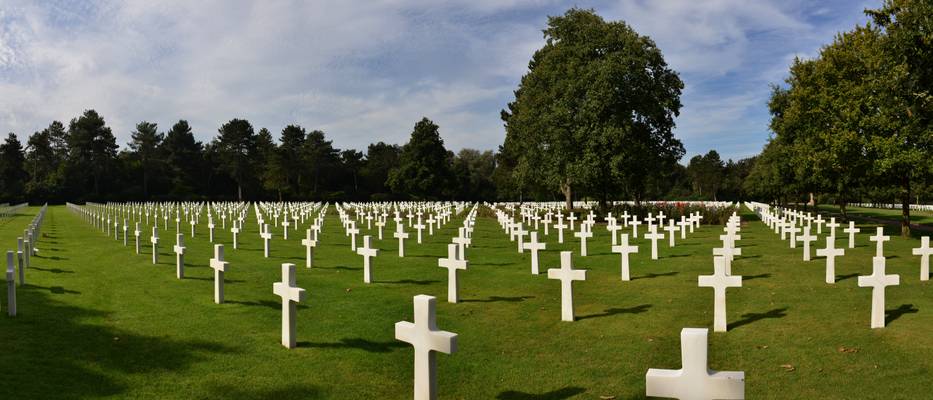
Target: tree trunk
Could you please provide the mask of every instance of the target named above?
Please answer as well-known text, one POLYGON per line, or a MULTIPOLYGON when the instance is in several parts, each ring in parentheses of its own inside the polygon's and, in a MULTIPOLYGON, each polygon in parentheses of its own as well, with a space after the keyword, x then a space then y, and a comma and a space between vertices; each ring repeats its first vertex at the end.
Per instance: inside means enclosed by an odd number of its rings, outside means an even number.
POLYGON ((840 204, 840 211, 842 215, 844 220, 848 221, 847 210, 847 202, 843 200, 840 204))
POLYGON ((237 188, 237 192, 238 200, 241 201, 242 201, 242 186, 238 181, 237 188))
POLYGON ((572 188, 568 179, 561 186, 561 190, 565 198, 565 204, 567 211, 572 210, 573 207, 572 202, 572 188))
POLYGON ((901 233, 902 237, 906 237, 910 236, 910 189, 910 178, 908 173, 904 178, 903 182, 903 186, 904 190, 902 200, 902 214, 901 233))

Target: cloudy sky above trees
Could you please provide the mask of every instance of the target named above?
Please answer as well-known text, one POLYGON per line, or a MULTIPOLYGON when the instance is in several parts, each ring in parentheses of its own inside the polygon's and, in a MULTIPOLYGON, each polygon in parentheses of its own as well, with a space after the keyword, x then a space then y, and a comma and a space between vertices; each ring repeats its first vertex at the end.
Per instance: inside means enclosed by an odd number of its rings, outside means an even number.
POLYGON ((199 140, 210 140, 223 122, 235 117, 248 119, 257 127, 266 127, 276 134, 288 123, 325 131, 337 147, 362 149, 371 142, 405 143, 415 123, 424 115, 436 121, 448 148, 495 149, 505 137, 499 112, 509 102, 533 52, 542 46, 547 15, 560 15, 569 7, 593 8, 607 20, 625 20, 640 33, 654 38, 670 65, 679 72, 686 85, 675 134, 684 141, 689 156, 716 148, 726 159, 756 155, 767 138, 769 84, 781 83, 794 56, 811 57, 838 32, 867 21, 861 10, 879 6, 881 1, 731 0, 633 0, 560 2, 508 0, 270 1, 257 2, 235 1, 28 1, 0 0, 0 130, 26 136, 56 120, 66 122, 90 107, 103 114, 124 148, 137 121, 155 121, 164 131, 180 118, 189 120, 199 140))

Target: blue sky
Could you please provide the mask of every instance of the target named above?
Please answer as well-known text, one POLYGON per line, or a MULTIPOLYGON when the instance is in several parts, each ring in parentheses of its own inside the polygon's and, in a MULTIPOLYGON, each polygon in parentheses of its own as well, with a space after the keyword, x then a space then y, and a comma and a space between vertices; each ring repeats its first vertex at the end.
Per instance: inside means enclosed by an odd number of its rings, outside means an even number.
POLYGON ((862 9, 878 7, 881 1, 632 0, 567 2, 506 0, 278 1, 0 1, 0 131, 14 131, 22 139, 56 119, 66 122, 89 107, 103 114, 124 148, 137 121, 154 121, 165 131, 178 119, 188 119, 200 140, 209 141, 223 122, 235 117, 248 119, 257 127, 267 127, 276 135, 288 123, 325 131, 338 147, 363 149, 371 142, 405 143, 415 122, 425 115, 437 122, 448 148, 495 149, 505 137, 499 112, 509 102, 533 52, 542 46, 547 15, 560 15, 570 7, 593 8, 607 20, 624 20, 640 33, 654 39, 672 68, 679 72, 685 84, 683 108, 674 133, 685 143, 687 157, 716 148, 724 158, 740 158, 757 154, 767 139, 769 84, 782 82, 794 57, 811 58, 840 31, 866 22, 862 9))

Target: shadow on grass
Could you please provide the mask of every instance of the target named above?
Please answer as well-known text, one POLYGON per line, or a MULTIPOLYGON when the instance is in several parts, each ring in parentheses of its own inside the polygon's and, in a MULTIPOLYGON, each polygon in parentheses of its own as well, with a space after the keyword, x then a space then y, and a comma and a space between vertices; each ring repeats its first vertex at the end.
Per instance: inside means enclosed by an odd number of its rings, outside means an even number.
POLYGON ((580 320, 595 318, 606 317, 621 314, 638 314, 646 312, 646 311, 653 306, 650 304, 644 304, 628 308, 610 308, 601 313, 580 316, 575 319, 580 320))
POLYGON ((328 269, 340 270, 355 271, 361 270, 364 268, 360 267, 352 267, 342 266, 324 267, 314 266, 311 268, 328 269))
POLYGON ((756 279, 764 279, 769 278, 773 275, 770 273, 763 273, 765 274, 751 275, 744 276, 742 277, 743 281, 751 280, 756 279))
MULTIPOLYGON (((247 306, 260 307, 264 307, 273 309, 277 310, 281 310, 282 304, 280 301, 263 300, 257 301, 248 301, 226 300, 225 298, 225 303, 235 304, 247 306)), ((307 309, 308 306, 301 304, 297 304, 297 309, 307 309)))
POLYGON ((53 294, 81 294, 81 292, 79 291, 65 289, 64 287, 60 286, 56 286, 46 287, 29 284, 27 283, 25 286, 26 288, 42 290, 43 291, 47 291, 53 294))
POLYGON ((471 263, 471 266, 503 266, 514 265, 517 263, 503 262, 499 263, 493 262, 487 262, 485 263, 471 263))
POLYGON ((728 324, 728 328, 731 330, 765 319, 776 319, 786 317, 785 311, 789 308, 787 307, 775 309, 762 313, 748 313, 742 315, 742 319, 728 324))
POLYGON ((488 297, 490 298, 482 299, 467 299, 460 301, 466 303, 471 302, 480 303, 503 302, 520 302, 529 299, 535 298, 535 296, 523 296, 511 297, 493 296, 488 297))
POLYGON ((857 273, 851 273, 853 274, 840 275, 836 277, 836 282, 837 282, 853 278, 859 276, 859 274, 857 273))
POLYGON ((377 283, 396 284, 404 284, 423 285, 427 285, 441 282, 438 280, 424 280, 402 279, 404 280, 392 281, 381 281, 377 283))
POLYGON ((321 390, 314 386, 302 384, 290 384, 284 387, 278 388, 254 388, 242 385, 233 384, 229 385, 212 387, 211 392, 212 397, 217 398, 247 400, 260 400, 273 399, 280 400, 303 399, 313 399, 322 398, 322 394, 321 390))
POLYGON ((912 305, 914 304, 901 304, 898 308, 891 310, 886 310, 886 324, 889 324, 906 314, 914 314, 920 311, 912 305))
POLYGON ((33 266, 32 266, 28 269, 33 270, 34 270, 56 274, 60 274, 64 273, 67 274, 71 274, 75 273, 74 271, 70 270, 65 270, 58 268, 49 268, 49 269, 33 266))
POLYGON ((20 312, 17 318, 0 318, 0 341, 17 350, 0 353, 0 364, 15 377, 17 385, 0 385, 0 398, 9 399, 50 398, 71 399, 109 397, 128 397, 131 390, 129 375, 151 373, 172 374, 187 370, 191 365, 207 360, 211 354, 234 352, 233 348, 211 342, 173 339, 161 333, 157 336, 142 335, 115 327, 108 322, 113 320, 110 312, 78 307, 60 302, 45 291, 50 289, 27 285, 20 293, 20 312))
POLYGON ((649 273, 642 276, 633 277, 632 280, 649 279, 678 275, 680 273, 677 271, 670 271, 672 272, 660 273, 649 273))
POLYGON ((569 398, 585 392, 586 389, 579 387, 566 387, 561 389, 539 394, 535 394, 510 390, 502 392, 497 395, 496 399, 501 400, 560 400, 569 398))
POLYGON ((355 349, 373 353, 387 353, 399 348, 403 348, 411 345, 400 341, 380 342, 376 342, 361 338, 342 338, 339 342, 333 343, 297 342, 297 346, 303 348, 338 349, 355 349))
MULTIPOLYGON (((208 281, 213 282, 215 278, 211 277, 198 277, 186 276, 182 279, 187 280, 208 281)), ((245 280, 241 280, 225 278, 224 280, 224 284, 230 284, 241 283, 245 282, 245 280)), ((187 266, 186 269, 188 268, 187 266)))

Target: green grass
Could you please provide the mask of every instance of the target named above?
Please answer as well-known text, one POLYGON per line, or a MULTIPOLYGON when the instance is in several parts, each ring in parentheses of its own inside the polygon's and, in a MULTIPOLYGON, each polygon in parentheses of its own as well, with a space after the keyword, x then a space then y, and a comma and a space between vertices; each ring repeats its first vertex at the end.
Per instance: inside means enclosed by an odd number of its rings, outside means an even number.
MULTIPOLYGON (((857 217, 865 217, 889 220, 893 223, 900 223, 902 216, 902 211, 899 209, 890 209, 859 207, 850 207, 847 207, 847 213, 857 217)), ((924 211, 910 210, 910 217, 911 224, 918 224, 933 227, 933 213, 924 211)), ((828 205, 818 205, 820 211, 832 213, 838 215, 840 211, 838 206, 828 205)))
MULTIPOLYGON (((18 290, 19 315, 12 319, 0 314, 0 377, 0 399, 84 398, 211 399, 402 399, 411 397, 413 353, 409 345, 394 340, 394 322, 412 319, 412 296, 423 293, 438 297, 438 327, 459 334, 459 353, 438 356, 440 399, 593 399, 608 395, 621 399, 643 398, 647 368, 680 368, 679 332, 685 327, 712 327, 713 290, 697 287, 697 276, 712 273, 712 251, 722 227, 704 226, 673 248, 660 245, 661 260, 652 261, 645 240, 632 260, 633 282, 620 282, 618 256, 610 253, 605 226, 596 226, 589 257, 574 257, 575 267, 589 269, 586 282, 575 282, 576 323, 561 322, 559 282, 530 274, 529 254, 519 254, 493 218, 478 218, 467 271, 461 271, 461 304, 446 304, 446 270, 436 266, 460 222, 455 220, 420 246, 409 240, 404 260, 397 258, 396 239, 373 240, 382 251, 375 261, 374 284, 362 284, 362 258, 352 253, 335 215, 329 215, 313 269, 305 269, 299 233, 284 242, 275 227, 271 259, 264 259, 252 210, 238 250, 232 250, 230 231, 216 232, 217 239, 227 244, 226 304, 213 304, 211 254, 204 221, 195 239, 186 237, 186 280, 175 279, 172 230, 162 233, 160 264, 151 265, 147 239, 141 254, 104 235, 63 207, 50 207, 27 286, 18 290), (298 285, 308 290, 308 299, 298 310, 297 350, 280 347, 280 301, 271 291, 284 261, 298 264, 298 285)), ((760 222, 745 215, 739 244, 745 254, 734 262, 733 272, 745 276, 742 288, 728 290, 729 333, 710 333, 710 369, 746 371, 748 399, 854 399, 929 398, 933 363, 933 284, 919 281, 919 259, 909 253, 920 241, 893 236, 886 247, 889 273, 901 274, 901 285, 887 290, 887 310, 896 310, 887 329, 869 330, 871 289, 857 287, 856 275, 870 274, 873 248, 866 225, 855 248, 837 261, 838 284, 825 285, 823 259, 803 263, 799 249, 790 249, 760 222)), ((579 250, 576 239, 557 246, 554 231, 541 258, 542 269, 558 266, 558 250, 579 250)), ((31 217, 24 215, 0 223, 0 237, 10 247, 31 217)), ((36 207, 21 212, 34 215, 36 207)))

